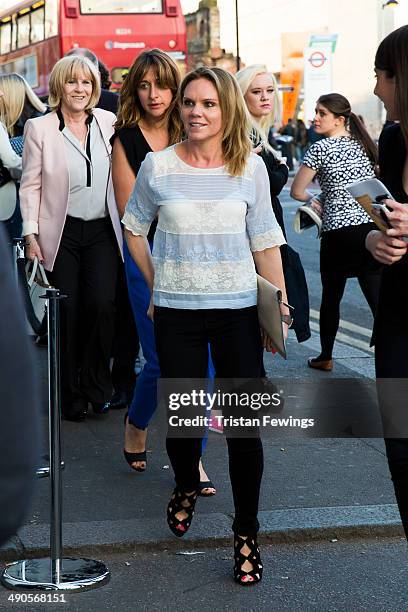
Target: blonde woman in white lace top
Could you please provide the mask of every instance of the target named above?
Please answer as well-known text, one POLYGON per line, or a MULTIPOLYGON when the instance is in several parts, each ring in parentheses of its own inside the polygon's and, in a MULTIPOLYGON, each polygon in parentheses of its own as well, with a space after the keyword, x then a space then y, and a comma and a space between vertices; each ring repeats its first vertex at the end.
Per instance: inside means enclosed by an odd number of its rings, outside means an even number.
MULTIPOLYGON (((279 248, 285 241, 272 210, 267 170, 262 160, 252 153, 245 104, 235 78, 220 68, 200 68, 186 76, 181 86, 182 119, 188 139, 161 152, 148 154, 141 167, 123 219, 129 249, 152 292, 152 302, 149 310, 154 319, 157 350, 163 379, 205 379, 207 364, 207 345, 210 345, 217 378, 255 380, 263 375, 263 349, 256 308, 257 294, 255 265, 260 274, 285 291, 279 248), (157 213, 158 221, 152 257, 146 239, 149 228, 157 213)), ((262 567, 256 540, 258 528, 257 510, 263 463, 262 446, 258 435, 236 438, 227 431, 230 473, 235 505, 234 535, 235 557, 234 578, 240 584, 258 582, 262 576, 262 567)), ((168 526, 176 536, 183 536, 190 526, 197 497, 201 440, 198 433, 187 433, 185 437, 177 437, 168 426, 167 450, 175 473, 176 486, 167 509, 168 526)), ((187 408, 191 417, 194 413, 193 402, 187 408)), ((286 307, 282 305, 282 314, 288 314, 286 307)))

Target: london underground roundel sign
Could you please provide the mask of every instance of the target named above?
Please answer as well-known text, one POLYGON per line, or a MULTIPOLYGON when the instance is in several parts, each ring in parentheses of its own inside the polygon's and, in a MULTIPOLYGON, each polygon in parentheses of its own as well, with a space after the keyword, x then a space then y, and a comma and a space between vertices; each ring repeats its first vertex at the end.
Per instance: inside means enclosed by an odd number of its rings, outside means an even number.
POLYGON ((319 68, 322 67, 327 60, 323 52, 319 51, 315 51, 313 52, 312 52, 308 60, 310 62, 311 66, 315 68, 319 68))

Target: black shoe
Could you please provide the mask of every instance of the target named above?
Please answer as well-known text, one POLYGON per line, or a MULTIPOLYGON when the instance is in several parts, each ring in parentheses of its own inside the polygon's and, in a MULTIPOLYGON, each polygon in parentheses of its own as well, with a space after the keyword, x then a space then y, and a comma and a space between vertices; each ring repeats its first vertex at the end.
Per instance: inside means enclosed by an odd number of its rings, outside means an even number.
POLYGON ((105 404, 109 407, 106 409, 121 409, 128 408, 133 396, 133 392, 122 390, 118 390, 114 392, 111 399, 105 404))
POLYGON ((95 402, 91 402, 93 413, 96 414, 100 415, 107 414, 109 411, 109 402, 101 403, 95 402))
MULTIPOLYGON (((123 452, 125 459, 129 465, 132 469, 138 472, 145 472, 147 467, 147 459, 146 450, 139 452, 128 452, 124 447, 123 452), (137 462, 144 462, 146 466, 142 467, 133 467, 133 463, 137 462)), ((124 419, 125 430, 128 423, 130 425, 138 429, 140 429, 128 421, 128 412, 126 412, 124 419)))
POLYGON ((210 497, 216 495, 216 489, 214 485, 211 480, 207 480, 205 481, 200 481, 199 485, 198 494, 199 496, 204 497, 210 497), (213 490, 209 492, 203 492, 207 490, 208 489, 213 490))
POLYGON ((177 487, 173 490, 173 494, 167 507, 167 522, 170 529, 176 537, 182 537, 188 530, 195 512, 195 507, 198 495, 197 491, 193 491, 188 494, 182 491, 177 487), (187 515, 182 519, 178 519, 176 515, 183 512, 187 515))
POLYGON ((253 585, 261 581, 263 572, 263 567, 256 538, 252 537, 242 537, 238 535, 235 535, 234 540, 234 558, 235 562, 234 569, 234 579, 239 585, 246 586, 253 585), (252 569, 248 571, 243 569, 243 566, 247 560, 252 565, 252 569))
POLYGON ((62 419, 75 422, 81 422, 85 420, 87 413, 87 402, 84 398, 80 398, 75 400, 68 406, 62 407, 62 419))

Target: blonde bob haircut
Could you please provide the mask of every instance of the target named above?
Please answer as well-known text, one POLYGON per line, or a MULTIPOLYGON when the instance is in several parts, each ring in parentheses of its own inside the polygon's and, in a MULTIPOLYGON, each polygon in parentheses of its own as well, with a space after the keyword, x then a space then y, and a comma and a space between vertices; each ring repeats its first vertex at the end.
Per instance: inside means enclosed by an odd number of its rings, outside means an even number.
POLYGON ((273 86, 275 93, 273 107, 270 113, 259 120, 254 117, 250 114, 251 131, 257 142, 262 139, 265 143, 264 147, 275 154, 277 153, 270 145, 268 139, 269 130, 276 123, 280 124, 282 117, 282 106, 278 88, 278 84, 274 75, 267 69, 266 65, 260 64, 253 64, 237 72, 236 77, 244 98, 250 87, 253 81, 258 75, 267 74, 271 77, 273 86))
POLYGON ((186 88, 193 80, 205 79, 213 84, 217 92, 221 110, 223 126, 222 151, 227 171, 232 176, 242 176, 252 149, 252 145, 249 136, 250 127, 249 116, 243 97, 237 82, 233 75, 218 67, 211 68, 203 66, 187 74, 183 80, 180 89, 180 98, 182 103, 186 88))
POLYGON ((168 124, 169 145, 175 144, 181 140, 183 131, 178 102, 178 91, 181 79, 179 70, 177 65, 169 55, 160 49, 155 48, 143 52, 136 58, 124 80, 121 90, 115 130, 117 131, 123 128, 131 128, 137 126, 143 117, 144 111, 139 98, 138 89, 147 72, 152 69, 156 77, 158 86, 162 89, 170 89, 172 93, 172 101, 166 113, 164 120, 168 124))
POLYGON ((89 111, 95 107, 99 100, 101 91, 100 76, 97 68, 90 60, 82 56, 67 56, 60 59, 54 66, 50 75, 49 86, 49 104, 53 112, 60 108, 63 95, 63 90, 64 86, 70 79, 77 78, 82 74, 85 78, 90 80, 92 84, 92 93, 89 102, 84 110, 89 111))
POLYGON ((15 136, 14 129, 15 125, 23 112, 26 98, 36 110, 41 113, 45 113, 47 107, 41 101, 31 88, 25 79, 21 76, 15 73, 6 74, 0 75, 0 91, 3 95, 0 96, 0 120, 5 127, 10 137, 15 136))

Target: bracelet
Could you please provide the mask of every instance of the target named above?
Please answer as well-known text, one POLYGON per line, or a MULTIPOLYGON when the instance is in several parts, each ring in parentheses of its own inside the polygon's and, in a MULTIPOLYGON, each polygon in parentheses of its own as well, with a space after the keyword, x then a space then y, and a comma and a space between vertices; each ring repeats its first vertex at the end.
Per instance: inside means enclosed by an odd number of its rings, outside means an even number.
POLYGON ((287 325, 289 329, 291 327, 293 323, 293 318, 290 316, 292 315, 281 315, 281 321, 287 325))

